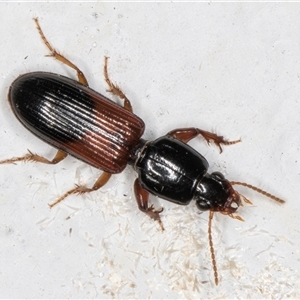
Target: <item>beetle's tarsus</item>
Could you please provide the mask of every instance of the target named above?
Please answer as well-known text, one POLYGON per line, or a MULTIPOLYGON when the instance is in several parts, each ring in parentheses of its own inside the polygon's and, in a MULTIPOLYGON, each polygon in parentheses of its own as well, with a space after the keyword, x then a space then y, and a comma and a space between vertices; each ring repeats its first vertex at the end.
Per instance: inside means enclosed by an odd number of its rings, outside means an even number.
POLYGON ((158 221, 159 224, 163 232, 165 230, 159 214, 163 212, 163 208, 161 208, 158 210, 155 209, 153 204, 151 204, 151 206, 145 210, 143 212, 147 214, 150 218, 156 221, 158 221))

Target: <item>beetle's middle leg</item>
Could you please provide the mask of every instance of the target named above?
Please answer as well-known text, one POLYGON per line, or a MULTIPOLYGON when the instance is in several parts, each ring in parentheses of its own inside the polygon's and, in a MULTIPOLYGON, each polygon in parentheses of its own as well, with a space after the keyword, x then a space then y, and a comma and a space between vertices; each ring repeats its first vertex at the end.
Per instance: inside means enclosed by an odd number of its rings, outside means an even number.
POLYGON ((180 128, 171 131, 166 135, 168 135, 172 136, 186 143, 188 142, 199 135, 201 135, 206 141, 209 145, 211 141, 212 142, 219 148, 220 152, 222 152, 222 148, 221 145, 230 145, 235 144, 242 141, 241 140, 241 139, 230 141, 225 139, 221 136, 215 134, 211 132, 205 131, 201 129, 197 128, 180 128))
POLYGON ((65 57, 57 52, 51 45, 46 38, 41 28, 39 23, 38 18, 34 18, 37 28, 42 39, 45 44, 50 51, 50 55, 47 56, 51 56, 58 60, 67 65, 73 69, 77 72, 78 79, 80 83, 86 86, 88 86, 88 83, 86 78, 83 73, 78 67, 65 57))
POLYGON ((112 174, 104 171, 95 183, 91 188, 89 188, 83 185, 78 185, 74 188, 68 191, 53 203, 49 204, 50 208, 51 208, 62 201, 67 197, 73 194, 78 194, 80 195, 86 193, 92 192, 97 190, 104 186, 109 180, 112 174))
POLYGON ((131 112, 133 111, 132 106, 129 100, 119 87, 110 80, 108 73, 108 67, 107 69, 108 61, 108 57, 105 56, 104 69, 104 74, 105 80, 107 83, 110 89, 108 91, 122 99, 124 102, 124 108, 129 111, 131 112))
POLYGON ((19 157, 15 157, 8 159, 7 159, 0 161, 0 164, 7 164, 14 163, 22 161, 26 161, 37 162, 48 164, 56 164, 63 160, 63 159, 67 157, 67 153, 61 150, 58 150, 55 156, 52 160, 49 160, 42 156, 35 154, 28 150, 29 154, 28 152, 26 155, 19 157))

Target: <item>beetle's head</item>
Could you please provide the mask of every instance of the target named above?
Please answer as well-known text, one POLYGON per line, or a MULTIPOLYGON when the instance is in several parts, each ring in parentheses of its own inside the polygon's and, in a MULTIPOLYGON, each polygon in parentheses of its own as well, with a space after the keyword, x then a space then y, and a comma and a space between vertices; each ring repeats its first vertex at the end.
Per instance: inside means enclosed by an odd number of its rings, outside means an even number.
POLYGON ((247 203, 251 204, 250 200, 237 192, 233 189, 232 185, 240 185, 251 189, 276 201, 283 204, 285 201, 259 188, 246 183, 233 181, 228 181, 220 172, 214 172, 211 174, 205 174, 197 184, 194 199, 198 208, 202 211, 210 210, 208 226, 208 234, 213 268, 215 280, 215 284, 218 285, 218 275, 211 230, 212 219, 215 212, 219 212, 238 220, 243 221, 242 217, 233 215, 241 204, 242 198, 247 203))
POLYGON ((194 198, 196 202, 197 207, 202 211, 211 210, 211 211, 220 212, 225 215, 229 215, 233 214, 237 210, 241 203, 241 198, 239 194, 234 190, 231 184, 221 173, 217 172, 213 172, 212 174, 206 174, 199 182, 197 186, 196 191, 194 198))

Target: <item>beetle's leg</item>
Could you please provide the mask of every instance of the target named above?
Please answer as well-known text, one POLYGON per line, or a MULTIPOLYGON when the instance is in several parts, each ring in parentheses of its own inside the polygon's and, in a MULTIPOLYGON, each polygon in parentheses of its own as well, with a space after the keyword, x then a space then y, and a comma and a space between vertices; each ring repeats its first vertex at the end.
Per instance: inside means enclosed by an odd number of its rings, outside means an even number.
POLYGON ((41 28, 39 23, 38 18, 34 18, 37 28, 42 39, 45 44, 50 51, 50 55, 47 55, 53 57, 58 60, 67 65, 73 69, 77 72, 78 79, 80 83, 86 86, 88 86, 88 83, 82 71, 75 65, 69 60, 65 57, 58 53, 51 45, 46 38, 41 28))
POLYGON ((57 204, 62 201, 67 197, 73 194, 79 194, 79 195, 90 192, 95 191, 102 187, 107 183, 110 178, 112 174, 111 173, 103 172, 101 175, 92 187, 93 188, 88 188, 85 186, 78 186, 78 185, 74 188, 68 191, 53 203, 48 205, 51 207, 49 208, 51 208, 57 204))
POLYGON ((52 160, 49 160, 42 156, 35 154, 28 150, 29 153, 21 157, 15 157, 13 158, 0 161, 0 164, 6 164, 13 163, 21 161, 25 161, 38 162, 48 164, 56 164, 63 160, 67 155, 68 154, 62 151, 63 150, 58 150, 58 151, 55 156, 52 160))
POLYGON ((124 102, 124 108, 129 111, 132 112, 132 106, 129 100, 117 85, 113 83, 112 82, 109 77, 108 72, 107 66, 108 62, 108 57, 105 57, 104 68, 104 74, 105 80, 107 83, 110 89, 107 91, 117 96, 123 100, 124 102))
POLYGON ((222 152, 222 148, 221 145, 230 145, 235 144, 242 141, 240 139, 232 141, 229 141, 223 138, 223 136, 219 136, 213 133, 199 129, 200 128, 181 128, 170 131, 168 134, 182 141, 187 143, 188 142, 192 139, 199 135, 201 135, 206 141, 209 145, 211 141, 212 142, 220 149, 220 152, 222 152))
POLYGON ((158 221, 160 225, 162 230, 164 230, 164 228, 161 220, 159 214, 163 211, 162 207, 159 211, 154 209, 153 205, 149 205, 149 193, 144 189, 143 189, 138 180, 137 178, 134 183, 134 191, 137 203, 140 210, 148 215, 148 216, 156 221, 158 221))

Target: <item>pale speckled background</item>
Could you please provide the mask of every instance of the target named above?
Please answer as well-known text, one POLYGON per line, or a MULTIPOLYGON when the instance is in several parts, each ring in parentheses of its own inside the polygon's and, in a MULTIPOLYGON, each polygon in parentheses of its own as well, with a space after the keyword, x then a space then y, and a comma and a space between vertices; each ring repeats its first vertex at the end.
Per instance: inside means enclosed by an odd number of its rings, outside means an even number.
POLYGON ((161 232, 159 226, 137 210, 132 191, 132 184, 136 175, 130 168, 115 177, 100 191, 81 197, 71 197, 50 211, 48 204, 76 183, 92 184, 101 172, 71 158, 55 166, 32 164, 0 165, 0 295, 4 298, 162 298, 170 299, 219 298, 300 298, 299 172, 300 122, 300 3, 99 3, 0 3, 1 28, 0 73, 1 78, 0 131, 1 140, 0 159, 23 154, 27 148, 51 158, 55 151, 27 132, 15 119, 6 100, 8 87, 19 74, 39 70, 55 72, 75 78, 75 73, 45 55, 49 53, 39 38, 32 17, 39 17, 43 30, 53 45, 81 68, 89 80, 90 86, 106 95, 106 88, 102 71, 104 55, 110 56, 109 72, 112 79, 119 84, 132 102, 135 113, 143 118, 147 124, 145 138, 153 139, 175 128, 195 126, 220 133, 231 139, 242 138, 242 143, 229 147, 220 155, 216 149, 196 140, 190 143, 207 158, 213 171, 220 170, 231 180, 245 181, 258 186, 286 199, 287 203, 281 206, 249 190, 238 189, 255 203, 241 207, 239 213, 246 221, 241 222, 216 214, 213 224, 213 234, 221 284, 217 288, 213 282, 207 235, 207 213, 199 214, 194 205, 180 207, 159 199, 151 199, 165 208, 162 218, 167 231, 161 232))

